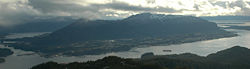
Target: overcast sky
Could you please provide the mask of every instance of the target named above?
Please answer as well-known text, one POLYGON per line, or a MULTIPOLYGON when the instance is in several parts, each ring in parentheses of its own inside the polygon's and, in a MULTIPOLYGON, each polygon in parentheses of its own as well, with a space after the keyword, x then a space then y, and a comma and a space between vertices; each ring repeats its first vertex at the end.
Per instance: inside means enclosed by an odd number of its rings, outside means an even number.
POLYGON ((0 0, 0 26, 6 26, 14 24, 21 23, 31 20, 35 18, 45 17, 52 16, 69 16, 82 18, 95 19, 111 19, 122 18, 135 14, 146 12, 154 13, 167 14, 184 15, 203 16, 207 16, 230 15, 239 15, 250 16, 250 0, 0 0))

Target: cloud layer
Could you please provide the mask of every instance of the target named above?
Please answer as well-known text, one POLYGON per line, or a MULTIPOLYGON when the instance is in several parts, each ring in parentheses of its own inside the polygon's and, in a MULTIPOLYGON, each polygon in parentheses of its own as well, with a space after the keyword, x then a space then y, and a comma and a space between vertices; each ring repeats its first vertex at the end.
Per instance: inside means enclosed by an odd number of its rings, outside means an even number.
POLYGON ((135 14, 145 12, 157 13, 166 14, 187 15, 202 16, 206 16, 229 15, 239 15, 250 16, 250 0, 1 0, 0 3, 0 26, 7 26, 26 22, 35 18, 51 16, 70 16, 79 18, 98 19, 117 19, 126 17, 135 14))

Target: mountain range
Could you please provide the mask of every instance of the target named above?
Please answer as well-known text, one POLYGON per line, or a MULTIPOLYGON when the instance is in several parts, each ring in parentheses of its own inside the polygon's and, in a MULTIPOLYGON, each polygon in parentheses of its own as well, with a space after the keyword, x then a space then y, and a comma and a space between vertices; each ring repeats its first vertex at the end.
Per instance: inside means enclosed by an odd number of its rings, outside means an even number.
POLYGON ((20 39, 20 43, 9 45, 20 49, 29 50, 39 52, 51 55, 79 55, 94 54, 98 54, 110 52, 125 51, 135 47, 146 46, 154 46, 163 44, 167 45, 172 44, 176 44, 185 43, 204 40, 214 39, 219 38, 237 36, 234 33, 228 32, 217 26, 217 24, 200 18, 191 16, 171 15, 156 14, 146 13, 141 14, 133 15, 127 18, 120 20, 89 20, 81 19, 72 24, 69 25, 52 33, 32 38, 28 38, 20 39))

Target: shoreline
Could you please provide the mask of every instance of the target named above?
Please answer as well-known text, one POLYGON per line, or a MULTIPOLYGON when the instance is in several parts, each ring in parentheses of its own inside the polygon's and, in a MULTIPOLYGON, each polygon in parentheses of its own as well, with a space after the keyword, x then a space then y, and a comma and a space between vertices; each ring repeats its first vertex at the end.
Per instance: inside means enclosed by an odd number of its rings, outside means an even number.
MULTIPOLYGON (((133 49, 127 52, 116 52, 107 54, 97 55, 92 55, 80 56, 66 57, 62 56, 46 58, 42 57, 39 57, 39 55, 23 56, 11 56, 11 59, 9 59, 6 61, 7 63, 0 64, 4 66, 5 67, 0 67, 6 69, 4 68, 20 69, 20 68, 12 68, 10 65, 10 67, 7 65, 15 64, 22 65, 26 65, 25 67, 21 68, 21 69, 26 69, 37 64, 46 63, 44 62, 52 61, 60 63, 80 62, 94 61, 102 58, 105 56, 114 55, 119 56, 123 58, 137 58, 141 56, 132 56, 135 55, 140 55, 147 52, 153 52, 157 54, 155 55, 167 55, 166 53, 162 53, 157 51, 158 50, 150 50, 152 49, 156 49, 161 50, 170 49, 174 51, 170 53, 167 54, 183 54, 181 53, 187 52, 194 53, 201 56, 204 54, 210 54, 215 52, 217 51, 212 50, 208 50, 202 49, 207 47, 211 48, 211 45, 207 45, 201 46, 202 47, 201 49, 200 46, 195 45, 196 46, 192 46, 190 45, 197 44, 204 44, 204 42, 208 42, 212 41, 213 42, 217 42, 217 41, 221 42, 221 40, 219 39, 214 39, 216 40, 202 41, 200 43, 200 41, 192 43, 186 43, 178 45, 169 45, 172 47, 162 46, 157 47, 157 46, 151 48, 151 47, 140 49, 142 48, 133 49), (24 61, 26 61, 28 62, 23 64, 13 63, 12 57, 13 59, 14 57, 18 59, 23 57, 24 61), (205 51, 208 51, 205 53, 194 51, 189 51, 188 47, 191 47, 193 49, 205 51), (29 58, 33 58, 33 60, 40 60, 37 62, 33 62, 35 63, 30 64, 29 58), (179 50, 179 48, 184 48, 183 50, 179 50), (183 51, 185 51, 184 52, 180 52, 183 51), (155 48, 156 47, 158 48, 155 48), (193 48, 194 47, 196 48, 193 48), (158 49, 159 48, 161 49, 158 49), (41 60, 43 61, 40 61, 41 60)), ((231 39, 239 38, 237 35, 236 37, 222 38, 222 40, 230 41, 231 43, 231 39)), ((229 48, 229 47, 224 48, 224 46, 223 45, 219 45, 223 47, 223 48, 217 48, 214 50, 218 50, 218 51, 229 48)), ((248 31, 242 30, 229 30, 232 31, 243 31, 247 32, 248 31)), ((241 36, 241 33, 239 33, 239 36, 241 36)), ((232 44, 227 44, 227 46, 230 45, 232 44)), ((241 46, 245 46, 247 45, 243 45, 241 46)), ((16 59, 13 60, 16 61, 16 59)), ((249 31, 248 33, 250 33, 249 31)), ((245 34, 244 36, 246 36, 245 34)), ((19 50, 18 52, 20 52, 19 50)))
MULTIPOLYGON (((224 38, 228 38, 240 36, 237 34, 229 36, 218 37, 212 38, 207 37, 209 38, 206 39, 201 39, 203 38, 197 39, 193 39, 192 37, 193 40, 180 41, 176 43, 171 43, 167 44, 169 43, 163 44, 149 45, 139 45, 135 47, 129 47, 125 49, 113 51, 112 52, 125 52, 135 48, 151 47, 154 46, 163 46, 176 45, 188 43, 190 43, 202 41, 212 40, 224 38)), ((60 54, 61 55, 57 54, 53 54, 51 55, 40 52, 33 51, 29 50, 25 50, 13 47, 14 46, 9 46, 15 49, 19 49, 20 50, 33 52, 41 56, 41 57, 50 58, 61 56, 66 57, 64 56, 69 57, 76 56, 76 57, 80 56, 91 55, 99 55, 103 54, 112 53, 110 52, 105 52, 94 54, 88 54, 78 55, 74 55, 60 54)), ((189 39, 191 38, 186 38, 189 39)), ((198 36, 197 38, 199 38, 198 36)))

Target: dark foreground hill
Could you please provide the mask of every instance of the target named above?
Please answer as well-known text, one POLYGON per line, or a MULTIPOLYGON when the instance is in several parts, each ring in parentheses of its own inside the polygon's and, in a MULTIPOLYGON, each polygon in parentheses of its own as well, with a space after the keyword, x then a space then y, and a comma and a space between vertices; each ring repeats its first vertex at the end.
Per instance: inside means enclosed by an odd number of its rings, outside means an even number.
POLYGON ((215 23, 195 17, 191 16, 169 15, 143 13, 141 14, 137 14, 121 20, 95 20, 91 21, 87 20, 80 20, 64 28, 47 35, 42 36, 33 38, 21 39, 23 43, 19 43, 14 45, 9 45, 17 48, 25 50, 29 50, 39 52, 48 55, 71 55, 78 56, 76 55, 96 54, 100 54, 109 52, 124 51, 128 50, 135 47, 163 45, 176 44, 191 42, 204 40, 215 39, 219 38, 236 36, 237 35, 232 33, 224 30, 218 27, 215 23))
POLYGON ((149 58, 142 57, 142 59, 126 59, 113 56, 105 57, 105 58, 94 61, 82 62, 76 62, 65 64, 61 64, 54 62, 49 62, 35 66, 31 69, 249 69, 250 67, 249 61, 250 55, 250 50, 246 48, 237 46, 231 48, 217 52, 218 53, 211 54, 206 57, 202 57, 197 55, 188 53, 184 54, 174 55, 153 55, 149 58))

